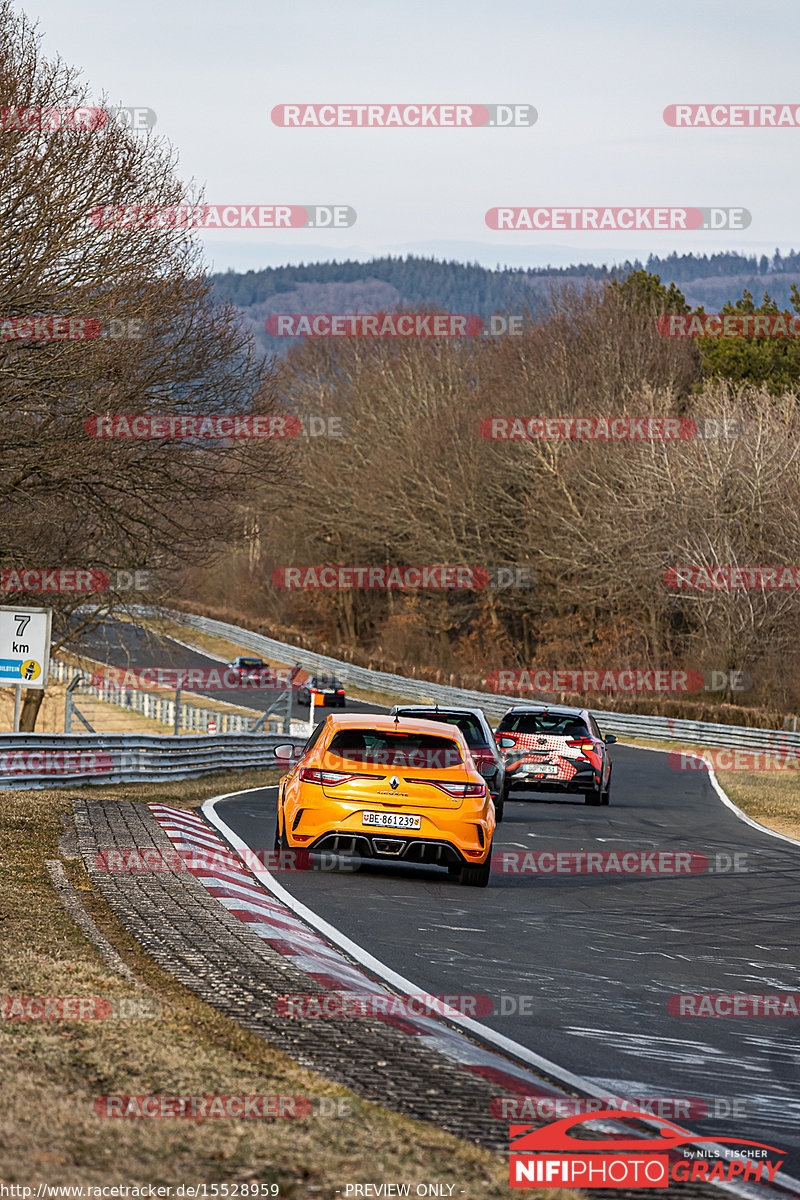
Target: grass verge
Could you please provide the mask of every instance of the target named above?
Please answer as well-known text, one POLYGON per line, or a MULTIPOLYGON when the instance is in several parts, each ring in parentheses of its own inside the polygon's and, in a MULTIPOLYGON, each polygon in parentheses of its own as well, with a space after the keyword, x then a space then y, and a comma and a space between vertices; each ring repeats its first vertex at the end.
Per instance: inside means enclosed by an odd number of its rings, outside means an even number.
MULTIPOLYGON (((508 1196, 507 1165, 499 1156, 359 1099, 296 1063, 203 1002, 161 970, 127 933, 93 889, 81 863, 72 861, 66 869, 92 917, 154 997, 156 1015, 148 1019, 113 1019, 94 1021, 0 1020, 0 1180, 16 1184, 141 1185, 276 1183, 284 1200, 313 1196, 336 1198, 349 1182, 445 1182, 455 1184, 453 1194, 469 1198, 508 1196), (92 1102, 100 1095, 117 1094, 257 1094, 301 1095, 345 1101, 352 1116, 310 1116, 299 1120, 173 1119, 109 1119, 96 1116, 92 1102)), ((57 857, 63 816, 71 811, 68 792, 43 790, 4 792, 0 853, 0 949, 4 995, 122 998, 136 990, 109 969, 65 912, 46 872, 45 859, 57 857)), ((277 774, 238 772, 192 781, 90 790, 122 800, 159 801, 189 807, 212 794, 273 781, 277 774)))

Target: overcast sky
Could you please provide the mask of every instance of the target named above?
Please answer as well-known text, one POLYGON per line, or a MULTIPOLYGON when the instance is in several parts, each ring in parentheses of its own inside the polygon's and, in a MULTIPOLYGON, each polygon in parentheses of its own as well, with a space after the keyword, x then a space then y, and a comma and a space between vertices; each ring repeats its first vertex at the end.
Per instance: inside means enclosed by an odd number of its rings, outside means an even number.
POLYGON ((241 270, 291 262, 408 252, 482 262, 485 266, 610 261, 655 253, 740 249, 747 253, 800 248, 797 209, 800 128, 669 128, 661 115, 669 103, 800 104, 796 49, 800 10, 776 0, 673 0, 668 4, 642 4, 640 0, 547 0, 413 0, 385 5, 378 0, 228 0, 224 3, 148 0, 76 8, 62 0, 28 0, 18 5, 39 24, 45 50, 83 69, 91 99, 156 110, 156 129, 178 152, 180 174, 204 187, 207 204, 348 204, 358 213, 354 227, 336 230, 202 232, 210 267, 241 270), (733 232, 495 232, 486 227, 485 211, 497 205, 588 205, 741 206, 753 214, 750 228, 733 232), (271 122, 271 109, 279 103, 528 103, 539 117, 533 127, 454 129, 279 128, 271 122))

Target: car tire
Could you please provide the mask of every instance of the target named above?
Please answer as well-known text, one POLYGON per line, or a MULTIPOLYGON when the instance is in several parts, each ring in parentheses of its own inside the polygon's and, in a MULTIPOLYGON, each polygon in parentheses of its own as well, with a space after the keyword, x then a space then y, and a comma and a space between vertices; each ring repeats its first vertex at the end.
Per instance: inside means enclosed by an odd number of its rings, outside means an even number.
POLYGON ((503 821, 505 797, 503 792, 494 798, 494 802, 496 825, 503 821))
POLYGON ((585 803, 589 805, 598 806, 603 803, 601 790, 597 789, 593 789, 584 793, 585 803))
POLYGON ((480 865, 470 865, 462 867, 459 876, 459 884, 463 886, 479 887, 484 888, 488 886, 491 875, 491 865, 492 847, 490 842, 489 852, 484 863, 480 865))
POLYGON ((602 794, 601 800, 601 804, 606 805, 610 804, 611 792, 611 777, 610 774, 605 791, 602 794))

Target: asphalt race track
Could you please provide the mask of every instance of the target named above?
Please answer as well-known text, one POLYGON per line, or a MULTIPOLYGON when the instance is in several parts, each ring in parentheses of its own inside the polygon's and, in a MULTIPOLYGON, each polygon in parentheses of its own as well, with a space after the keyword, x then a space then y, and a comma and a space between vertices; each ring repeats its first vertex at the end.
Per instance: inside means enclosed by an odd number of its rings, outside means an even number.
MULTIPOLYGON (((292 894, 366 950, 424 990, 438 994, 479 993, 518 1011, 481 1017, 483 1023, 611 1092, 630 1096, 704 1099, 709 1116, 679 1121, 707 1137, 749 1137, 789 1151, 784 1171, 800 1176, 800 1019, 781 1017, 681 1017, 668 1012, 668 997, 678 993, 797 993, 800 970, 796 893, 800 878, 800 848, 751 828, 720 801, 704 772, 673 770, 666 755, 618 745, 613 751, 613 793, 610 807, 590 807, 577 800, 539 797, 509 802, 494 844, 495 864, 503 851, 683 851, 707 856, 713 871, 669 876, 495 873, 487 890, 463 888, 434 868, 370 865, 354 871, 282 871, 277 878, 292 894), (525 1015, 519 1014, 519 996, 530 997, 525 1015), (738 853, 738 873, 729 869, 738 853)), ((272 849, 277 789, 267 788, 218 801, 215 812, 254 850, 272 849)))
MULTIPOLYGON (((705 1101, 709 1116, 681 1121, 707 1137, 739 1136, 774 1144, 789 1151, 784 1171, 800 1177, 800 1018, 677 1016, 668 1012, 668 997, 683 993, 800 993, 800 951, 795 893, 800 881, 800 848, 750 827, 721 802, 704 772, 674 770, 667 754, 615 745, 611 806, 587 807, 579 798, 558 799, 531 792, 507 803, 505 820, 495 833, 494 863, 503 866, 503 852, 686 852, 707 857, 711 870, 681 875, 629 875, 543 870, 537 873, 496 870, 487 890, 463 888, 435 868, 364 863, 355 871, 280 872, 279 881, 297 898, 378 959, 425 991, 448 995, 468 993, 493 997, 496 1015, 481 1016, 482 1023, 614 1094, 705 1101)), ((83 652, 116 667, 210 667, 218 661, 130 624, 109 621, 80 641, 83 652)), ((253 850, 272 850, 277 789, 269 787, 218 802, 216 812, 253 850)), ((197 693, 264 711, 276 696, 275 691, 197 693)), ((319 710, 319 720, 330 712, 387 711, 349 698, 345 709, 319 710)), ((293 702, 293 719, 307 719, 308 711, 293 702)))
MULTIPOLYGON (((189 649, 170 639, 158 639, 152 632, 127 622, 108 620, 99 625, 93 632, 82 635, 79 648, 81 652, 107 665, 133 670, 147 668, 195 668, 210 669, 221 665, 218 660, 200 652, 189 649)), ((182 692, 182 702, 191 703, 192 695, 203 696, 263 712, 284 694, 278 690, 249 688, 244 690, 210 691, 195 690, 182 692)), ((384 712, 389 710, 375 705, 346 698, 345 708, 316 707, 317 723, 332 712, 384 712)), ((308 721, 309 706, 300 706, 295 695, 292 699, 292 719, 308 721)), ((285 710, 280 703, 274 713, 282 717, 285 710)), ((186 641, 191 643, 191 630, 186 630, 186 641)))

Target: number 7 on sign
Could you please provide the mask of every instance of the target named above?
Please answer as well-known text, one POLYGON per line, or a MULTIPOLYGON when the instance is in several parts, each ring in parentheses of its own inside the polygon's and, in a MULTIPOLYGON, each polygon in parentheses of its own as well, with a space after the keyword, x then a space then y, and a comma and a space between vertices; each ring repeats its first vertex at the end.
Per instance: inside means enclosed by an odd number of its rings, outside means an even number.
POLYGON ((28 615, 15 614, 14 619, 17 623, 16 637, 18 638, 22 636, 27 625, 30 621, 30 616, 28 615))

